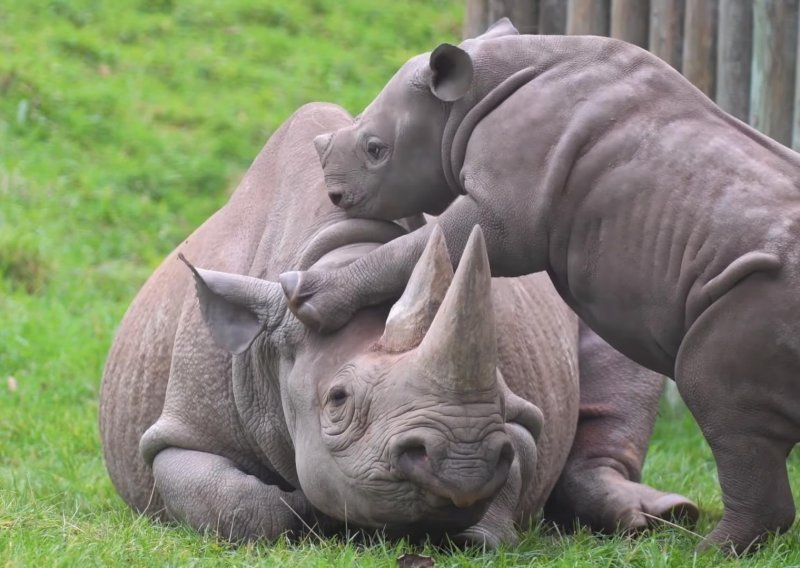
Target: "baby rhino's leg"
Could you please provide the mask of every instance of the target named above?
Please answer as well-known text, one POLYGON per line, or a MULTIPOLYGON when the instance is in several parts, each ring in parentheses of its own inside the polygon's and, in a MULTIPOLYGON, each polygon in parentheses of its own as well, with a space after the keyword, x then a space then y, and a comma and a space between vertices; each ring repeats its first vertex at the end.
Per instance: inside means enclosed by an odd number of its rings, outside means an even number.
POLYGON ((786 467, 786 457, 800 437, 800 338, 797 331, 797 313, 791 309, 797 292, 779 281, 770 281, 768 276, 751 275, 718 300, 693 324, 683 342, 676 363, 676 381, 683 397, 698 423, 712 450, 716 462, 724 507, 723 519, 700 545, 701 549, 713 546, 738 554, 752 550, 768 533, 786 531, 794 521, 795 510, 786 467))
POLYGON ((637 365, 612 348, 581 322, 580 335, 580 404, 578 428, 571 452, 561 476, 545 507, 545 517, 567 527, 577 522, 603 532, 640 530, 653 523, 653 517, 694 522, 699 515, 696 505, 681 495, 662 492, 640 483, 642 467, 655 420, 664 378, 637 365))

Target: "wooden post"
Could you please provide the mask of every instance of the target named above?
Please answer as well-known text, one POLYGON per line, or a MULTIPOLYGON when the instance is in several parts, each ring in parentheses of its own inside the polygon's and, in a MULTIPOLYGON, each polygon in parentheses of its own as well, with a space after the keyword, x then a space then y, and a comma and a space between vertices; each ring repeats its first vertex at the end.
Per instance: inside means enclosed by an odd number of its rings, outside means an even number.
POLYGON ((566 33, 567 8, 567 4, 565 0, 540 0, 539 23, 539 33, 545 35, 555 34, 562 35, 566 33))
MULTIPOLYGON (((797 61, 796 76, 793 123, 793 133, 792 148, 796 151, 800 151, 800 37, 798 37, 798 44, 797 61)), ((798 7, 799 16, 800 18, 800 7, 798 7)), ((800 26, 800 19, 798 22, 798 26, 800 26)))
POLYGON ((685 0, 651 0, 649 39, 650 51, 664 60, 678 70, 681 71, 682 47, 682 36, 685 8, 685 0))
POLYGON ((685 77, 706 94, 713 99, 715 94, 716 64, 717 6, 717 0, 689 0, 686 5, 683 52, 682 57, 682 71, 685 77))
POLYGON ((717 63, 716 101, 721 108, 743 121, 747 122, 749 118, 750 89, 752 57, 753 11, 752 0, 720 0, 719 9, 717 63))
POLYGON ((488 5, 488 22, 490 25, 503 17, 508 17, 521 34, 532 34, 537 33, 538 29, 539 0, 489 0, 488 5))
POLYGON ((487 0, 466 0, 465 14, 462 32, 465 39, 475 37, 479 35, 485 31, 489 21, 487 0))
POLYGON ((567 28, 566 33, 570 35, 598 35, 607 36, 609 32, 609 4, 608 0, 569 0, 567 11, 567 28))
POLYGON ((753 47, 750 122, 754 127, 787 146, 792 144, 794 94, 797 46, 798 0, 755 0, 753 18, 753 47))
POLYGON ((647 49, 650 11, 650 0, 612 0, 610 30, 611 37, 621 39, 647 49))

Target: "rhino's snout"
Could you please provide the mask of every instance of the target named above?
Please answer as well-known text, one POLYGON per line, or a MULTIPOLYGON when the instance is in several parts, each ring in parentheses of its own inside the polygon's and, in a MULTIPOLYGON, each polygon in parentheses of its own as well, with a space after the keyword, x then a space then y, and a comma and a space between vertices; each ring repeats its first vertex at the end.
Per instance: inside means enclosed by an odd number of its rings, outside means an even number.
POLYGON ((314 138, 313 143, 318 154, 322 168, 324 169, 331 149, 334 136, 334 132, 319 135, 314 138))
POLYGON ((466 509, 477 503, 485 502, 496 496, 506 482, 515 453, 509 438, 505 433, 496 433, 483 442, 474 444, 451 445, 428 433, 410 433, 392 442, 392 466, 400 476, 461 509, 466 509))

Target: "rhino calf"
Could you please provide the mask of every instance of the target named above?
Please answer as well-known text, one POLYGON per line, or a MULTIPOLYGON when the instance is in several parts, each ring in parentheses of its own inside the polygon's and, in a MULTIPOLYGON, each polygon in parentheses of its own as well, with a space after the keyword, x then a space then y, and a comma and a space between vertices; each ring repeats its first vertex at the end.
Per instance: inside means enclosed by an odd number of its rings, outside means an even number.
MULTIPOLYGON (((794 521, 795 509, 786 468, 786 457, 800 437, 800 255, 800 156, 725 113, 667 64, 646 51, 617 40, 595 37, 519 36, 507 20, 460 47, 444 44, 407 62, 354 124, 316 139, 331 199, 353 216, 391 219, 421 211, 438 213, 450 205, 438 219, 456 264, 473 225, 484 227, 493 275, 514 276, 546 270, 561 296, 589 326, 613 346, 646 367, 673 377, 714 453, 725 506, 723 518, 701 546, 718 545, 741 553, 769 532, 786 530, 794 521)), ((431 230, 426 227, 390 243, 341 271, 284 274, 281 279, 296 315, 316 329, 335 329, 360 306, 372 304, 400 291, 431 230)))
POLYGON ((115 487, 132 508, 234 539, 275 538, 284 533, 302 533, 308 525, 323 533, 355 526, 383 530, 389 535, 444 537, 492 545, 515 542, 518 528, 545 505, 553 517, 568 522, 576 519, 598 529, 637 529, 647 525, 649 516, 697 515, 695 506, 685 498, 638 484, 661 385, 659 377, 643 373, 585 328, 579 333, 577 321, 543 276, 491 281, 482 234, 474 232, 454 276, 442 234, 434 234, 402 297, 393 305, 361 310, 347 326, 331 336, 307 330, 290 313, 276 277, 286 269, 331 269, 349 264, 406 231, 393 223, 348 218, 327 199, 312 140, 322 133, 352 124, 351 116, 335 105, 313 104, 302 107, 270 139, 227 204, 183 242, 178 250, 202 268, 185 268, 174 251, 145 284, 125 316, 110 351, 101 389, 100 428, 106 464, 115 487), (614 390, 616 385, 642 380, 646 388, 614 390))

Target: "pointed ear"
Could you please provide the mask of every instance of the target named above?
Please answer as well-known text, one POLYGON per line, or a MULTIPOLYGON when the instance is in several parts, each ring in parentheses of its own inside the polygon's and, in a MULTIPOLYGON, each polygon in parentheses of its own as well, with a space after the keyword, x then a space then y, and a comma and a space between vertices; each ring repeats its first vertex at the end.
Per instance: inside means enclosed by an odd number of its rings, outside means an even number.
POLYGON ((195 268, 180 252, 178 258, 185 263, 192 272, 195 280, 202 316, 215 342, 221 347, 235 354, 239 354, 245 351, 259 335, 269 327, 278 327, 281 311, 285 312, 286 306, 283 293, 280 284, 252 277, 195 268))
POLYGON ((467 52, 453 45, 445 43, 438 46, 431 54, 429 63, 431 72, 429 79, 429 86, 433 94, 442 101, 453 102, 463 97, 469 89, 472 83, 473 73, 473 63, 467 52))

